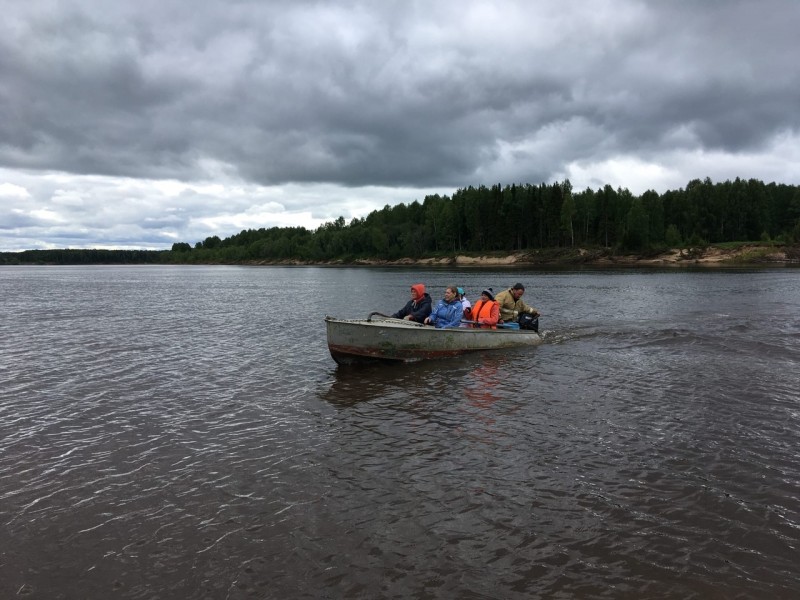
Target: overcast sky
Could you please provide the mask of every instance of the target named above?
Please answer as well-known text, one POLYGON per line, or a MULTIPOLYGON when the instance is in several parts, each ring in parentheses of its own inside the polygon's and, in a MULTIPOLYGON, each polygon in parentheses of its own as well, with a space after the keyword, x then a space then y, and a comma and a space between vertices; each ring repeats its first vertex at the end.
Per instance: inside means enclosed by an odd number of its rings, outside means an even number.
POLYGON ((723 181, 737 177, 800 185, 800 3, 796 0, 567 0, 473 1, 145 0, 127 2, 107 0, 0 0, 0 251, 40 248, 169 248, 175 241, 194 243, 214 234, 224 238, 245 229, 278 226, 315 227, 338 217, 362 217, 376 209, 474 185, 553 182, 569 178, 574 188, 623 187, 635 193, 682 188, 695 177, 723 181))

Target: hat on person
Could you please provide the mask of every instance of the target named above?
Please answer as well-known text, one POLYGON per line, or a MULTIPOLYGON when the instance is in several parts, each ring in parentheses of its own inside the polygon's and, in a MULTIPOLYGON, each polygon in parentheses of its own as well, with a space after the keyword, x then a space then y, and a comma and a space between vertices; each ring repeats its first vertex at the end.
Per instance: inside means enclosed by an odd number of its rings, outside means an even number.
POLYGON ((458 287, 457 290, 458 294, 463 296, 464 294, 464 289, 462 287, 458 287))
POLYGON ((512 288, 512 289, 517 290, 525 290, 525 288, 523 284, 518 282, 517 284, 516 282, 512 288))
POLYGON ((490 300, 494 300, 493 288, 487 288, 482 291, 482 294, 488 296, 490 300))
POLYGON ((411 286, 412 290, 416 291, 419 296, 422 297, 425 295, 425 285, 421 283, 419 283, 411 286))

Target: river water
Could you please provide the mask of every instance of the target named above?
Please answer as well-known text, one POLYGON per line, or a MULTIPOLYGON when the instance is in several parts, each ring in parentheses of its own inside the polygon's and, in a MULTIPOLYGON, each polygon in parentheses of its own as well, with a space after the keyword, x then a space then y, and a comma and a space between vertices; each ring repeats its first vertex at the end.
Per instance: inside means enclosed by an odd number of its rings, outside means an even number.
POLYGON ((651 271, 415 270, 356 267, 0 267, 0 598, 798 598, 800 591, 800 270, 651 271), (326 350, 324 315, 352 318, 399 309, 418 280, 438 299, 447 284, 460 284, 474 301, 481 288, 527 284, 526 301, 541 310, 545 343, 538 347, 397 366, 338 368, 326 350))

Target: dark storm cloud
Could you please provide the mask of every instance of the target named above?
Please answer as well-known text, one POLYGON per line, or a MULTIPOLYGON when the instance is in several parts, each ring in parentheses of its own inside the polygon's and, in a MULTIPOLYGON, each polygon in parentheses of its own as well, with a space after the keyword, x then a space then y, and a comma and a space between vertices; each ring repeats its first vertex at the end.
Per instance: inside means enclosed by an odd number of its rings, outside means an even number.
MULTIPOLYGON (((588 15, 586 4, 508 3, 488 12, 485 29, 468 14, 477 6, 446 2, 429 11, 426 4, 228 3, 138 3, 135 8, 88 2, 33 3, 18 10, 2 41, 3 113, 14 117, 3 120, 0 159, 7 166, 138 177, 194 177, 204 156, 233 166, 242 176, 264 184, 292 181, 340 183, 346 185, 458 185, 479 170, 481 161, 497 157, 499 143, 535 142, 542 129, 578 117, 613 140, 599 146, 577 147, 545 164, 552 171, 572 160, 590 159, 595 151, 658 151, 667 132, 687 127, 701 147, 738 151, 759 145, 778 131, 798 128, 797 41, 790 24, 800 17, 800 6, 793 2, 655 3, 598 3, 588 15)), ((519 175, 535 168, 520 162, 519 175)))
POLYGON ((617 56, 621 70, 613 75, 607 94, 616 89, 629 91, 632 95, 623 107, 630 120, 629 125, 618 119, 624 114, 611 112, 611 130, 623 132, 623 140, 635 150, 638 144, 646 150, 658 150, 665 135, 680 127, 685 127, 695 134, 699 148, 738 152, 757 148, 781 131, 800 129, 800 116, 792 108, 800 99, 800 72, 792 56, 800 48, 791 23, 800 18, 800 5, 793 3, 714 2, 701 4, 678 2, 659 4, 657 12, 652 13, 642 38, 625 50, 627 57, 617 56))

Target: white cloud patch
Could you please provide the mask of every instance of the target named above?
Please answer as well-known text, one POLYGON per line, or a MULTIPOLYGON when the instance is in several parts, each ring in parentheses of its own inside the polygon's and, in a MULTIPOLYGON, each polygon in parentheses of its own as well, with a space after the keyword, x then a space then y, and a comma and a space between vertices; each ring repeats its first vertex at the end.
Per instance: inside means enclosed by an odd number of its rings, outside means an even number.
POLYGON ((31 196, 27 189, 21 186, 8 183, 2 183, 0 186, 0 197, 4 202, 19 201, 23 201, 31 198, 31 196))
POLYGON ((135 248, 158 249, 169 248, 175 242, 195 243, 213 235, 224 238, 246 229, 278 227, 304 227, 311 230, 340 216, 350 220, 384 206, 423 200, 428 193, 450 194, 453 190, 442 188, 423 190, 380 187, 346 188, 335 184, 268 186, 238 182, 183 182, 171 180, 137 180, 125 178, 13 172, 4 175, 19 178, 25 185, 6 184, 22 202, 7 203, 0 207, 0 240, 4 242, 3 252, 35 248, 135 248), (33 189, 27 196, 18 190, 33 189))

